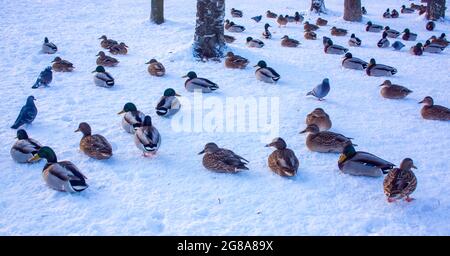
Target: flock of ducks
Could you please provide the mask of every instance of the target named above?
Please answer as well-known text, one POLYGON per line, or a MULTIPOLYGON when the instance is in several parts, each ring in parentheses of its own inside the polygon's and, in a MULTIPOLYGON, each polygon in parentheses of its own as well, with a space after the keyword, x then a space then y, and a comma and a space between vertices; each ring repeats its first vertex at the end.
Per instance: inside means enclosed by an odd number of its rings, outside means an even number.
MULTIPOLYGON (((394 168, 394 164, 370 153, 355 150, 352 138, 328 130, 333 126, 329 115, 321 108, 316 108, 305 118, 306 128, 299 133, 307 134, 305 144, 310 151, 325 153, 339 153, 338 166, 341 171, 351 175, 377 177, 387 174, 384 180, 384 190, 389 202, 403 198, 408 202, 413 199, 409 197, 417 185, 417 180, 411 169, 416 168, 411 158, 405 158, 401 163, 399 168, 394 168)), ((25 124, 31 124, 38 113, 33 96, 29 96, 11 129, 17 129, 17 140, 10 150, 13 159, 20 163, 34 163, 43 158, 48 162, 43 169, 42 175, 47 185, 56 190, 70 192, 80 192, 87 188, 86 178, 76 166, 69 161, 58 161, 55 152, 49 147, 43 145, 29 136, 24 129, 18 129, 25 124)), ((135 145, 147 157, 154 156, 161 144, 161 136, 158 130, 153 126, 151 117, 138 110, 135 104, 128 102, 118 114, 123 114, 121 125, 124 131, 133 135, 135 145)), ((247 165, 250 161, 210 141, 199 154, 203 154, 203 167, 214 172, 233 173, 248 169, 247 165)), ((392 76, 398 71, 394 68, 383 64, 377 64, 373 58, 368 62, 352 56, 346 47, 334 44, 330 37, 323 36, 324 52, 328 54, 344 55, 342 62, 344 68, 366 71, 368 76, 392 76)), ((295 176, 299 166, 299 161, 293 150, 289 149, 284 139, 278 137, 265 146, 276 148, 268 157, 268 166, 275 174, 288 177, 295 176)), ((81 122, 75 131, 83 134, 79 145, 81 151, 91 158, 99 160, 109 159, 113 154, 111 145, 106 138, 98 134, 93 134, 89 123, 81 122)), ((120 62, 115 58, 107 55, 102 51, 98 51, 93 80, 96 86, 110 88, 114 86, 114 78, 104 68, 117 66, 120 62)), ((179 94, 172 88, 167 88, 155 107, 156 115, 169 118, 180 110, 181 104, 177 98, 179 94)), ((52 80, 52 70, 56 72, 71 72, 74 68, 72 63, 55 56, 52 66, 42 71, 32 88, 36 89, 42 86, 49 86, 52 80)), ((420 113, 424 119, 450 121, 450 109, 434 104, 432 97, 428 96, 418 103, 425 104, 420 113)), ((205 78, 200 77, 192 70, 185 75, 185 89, 190 92, 199 90, 204 93, 210 93, 220 88, 217 84, 205 78)), ((443 34, 438 38, 433 36, 424 45, 418 44, 410 49, 415 56, 425 52, 440 53, 449 43, 443 34)), ((397 38, 401 33, 390 28, 375 24, 369 21, 366 25, 366 32, 383 32, 377 47, 386 48, 390 46, 389 38, 397 38)), ((255 66, 255 76, 257 80, 267 83, 275 83, 280 79, 280 75, 262 59, 255 66)), ((384 80, 380 92, 383 97, 391 99, 402 99, 413 91, 400 85, 392 84, 390 80, 384 80)), ((100 45, 114 55, 128 54, 128 47, 125 43, 110 39, 102 35, 100 45)), ((268 10, 265 15, 269 19, 275 19, 280 28, 291 22, 300 23, 304 21, 304 17, 297 12, 293 16, 276 14, 268 10)), ((317 40, 317 35, 314 31, 328 25, 328 21, 319 17, 314 24, 303 22, 305 40, 317 40)), ((224 61, 225 67, 235 69, 245 69, 250 61, 244 57, 228 52, 224 61)), ((330 80, 326 78, 307 94, 323 100, 330 90, 330 80)), ((154 58, 147 62, 149 75, 160 77, 165 75, 165 67, 154 58)), ((298 47, 301 42, 286 35, 281 38, 281 47, 298 47)), ((58 47, 45 38, 41 52, 48 54, 56 54, 58 47)), ((237 33, 245 31, 245 27, 226 20, 224 26, 227 31, 237 33)), ((248 36, 246 43, 247 47, 264 48, 264 42, 248 36)), ((347 36, 348 30, 333 26, 330 32, 332 36, 347 36)), ((347 44, 351 47, 359 47, 363 42, 352 33, 347 44)), ((406 41, 415 41, 417 36, 405 28, 402 39, 406 41)), ((271 39, 270 24, 265 23, 261 39, 271 39)), ((400 14, 394 9, 391 13, 388 8, 382 17, 387 18, 397 18, 400 14)), ((243 18, 243 11, 231 8, 231 16, 235 18, 243 18)), ((404 45, 399 40, 391 46, 396 50, 400 50, 404 45)), ((412 13, 416 10, 402 6, 401 14, 412 13)), ((225 39, 229 44, 235 41, 234 37, 225 34, 225 39)), ((262 15, 250 18, 256 22, 262 21, 262 15)), ((435 25, 427 22, 427 30, 435 25)), ((363 6, 363 14, 368 13, 363 6)))

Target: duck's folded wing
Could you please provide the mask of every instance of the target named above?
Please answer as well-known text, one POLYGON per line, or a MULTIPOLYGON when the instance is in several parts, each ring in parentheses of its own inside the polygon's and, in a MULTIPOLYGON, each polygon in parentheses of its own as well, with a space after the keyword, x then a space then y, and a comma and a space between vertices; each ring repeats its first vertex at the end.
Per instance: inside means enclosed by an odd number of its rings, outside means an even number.
POLYGON ((392 168, 394 164, 378 157, 370 153, 358 151, 351 159, 352 161, 364 163, 376 166, 384 170, 392 168))
POLYGON ((197 86, 201 87, 208 88, 213 85, 217 85, 215 83, 205 78, 195 78, 191 80, 192 83, 197 86))
POLYGON ((271 72, 273 76, 277 77, 281 77, 280 76, 273 68, 269 67, 266 68, 271 72))
POLYGON ((166 96, 162 96, 159 101, 156 107, 156 109, 158 109, 162 107, 166 107, 166 101, 167 97, 166 96))

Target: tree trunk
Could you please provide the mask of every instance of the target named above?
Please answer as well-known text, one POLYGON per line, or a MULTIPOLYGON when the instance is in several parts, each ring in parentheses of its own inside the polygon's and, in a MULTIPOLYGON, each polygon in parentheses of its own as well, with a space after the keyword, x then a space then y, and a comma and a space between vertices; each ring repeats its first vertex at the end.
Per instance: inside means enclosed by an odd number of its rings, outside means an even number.
POLYGON ((427 19, 430 20, 437 20, 441 18, 444 18, 445 14, 445 7, 446 1, 444 0, 428 0, 427 3, 427 19))
POLYGON ((199 60, 217 59, 223 57, 224 48, 226 47, 224 37, 224 27, 225 5, 225 0, 197 0, 197 15, 195 32, 193 50, 194 57, 201 59, 199 60))
POLYGON ((362 19, 361 4, 361 0, 345 0, 344 5, 344 14, 343 19, 347 21, 361 21, 362 19))
POLYGON ((319 14, 322 13, 326 13, 326 9, 325 7, 324 0, 311 0, 311 4, 310 11, 314 11, 319 14))
POLYGON ((158 25, 163 23, 164 21, 164 0, 151 0, 151 21, 152 21, 158 25))

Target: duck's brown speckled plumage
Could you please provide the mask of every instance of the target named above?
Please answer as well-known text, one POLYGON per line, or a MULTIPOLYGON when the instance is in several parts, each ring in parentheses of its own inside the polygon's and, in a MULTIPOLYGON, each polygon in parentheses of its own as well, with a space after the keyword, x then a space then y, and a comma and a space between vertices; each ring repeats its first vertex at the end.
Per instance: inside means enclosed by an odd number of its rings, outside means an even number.
POLYGON ((341 153, 347 144, 352 144, 351 139, 341 134, 328 131, 320 131, 318 126, 314 124, 309 124, 306 129, 300 133, 308 133, 305 144, 309 150, 316 152, 327 153, 341 153))
POLYGON ((380 93, 384 98, 393 99, 402 99, 404 98, 412 92, 411 90, 403 86, 398 85, 396 84, 392 84, 390 80, 386 80, 380 85, 381 87, 380 93))
POLYGON ((100 51, 97 55, 98 57, 96 61, 97 65, 105 66, 108 67, 112 67, 116 66, 119 62, 116 58, 109 56, 108 56, 102 51, 100 51))
POLYGON ((328 114, 321 108, 317 108, 307 115, 306 120, 306 125, 309 125, 314 124, 318 126, 321 132, 322 131, 328 130, 332 127, 332 123, 328 114))
POLYGON ((148 69, 148 71, 150 75, 160 77, 165 75, 165 70, 166 72, 164 65, 156 60, 155 59, 151 59, 150 61, 145 64, 149 64, 148 69))
POLYGON ((297 172, 299 166, 299 162, 294 152, 290 149, 288 149, 284 140, 280 138, 275 138, 271 143, 265 146, 272 146, 277 149, 271 153, 268 159, 268 165, 271 170, 278 175, 286 177, 295 176, 297 172))
POLYGON ((392 202, 397 199, 406 198, 407 201, 411 201, 413 199, 408 196, 414 192, 417 186, 417 180, 415 174, 411 170, 411 168, 416 168, 413 163, 412 159, 406 157, 402 162, 399 168, 395 168, 391 170, 385 178, 383 184, 384 192, 387 197, 389 202, 392 202))
POLYGON ((249 170, 246 166, 248 163, 248 161, 242 157, 236 154, 232 151, 224 148, 220 148, 214 143, 207 143, 204 148, 205 149, 198 154, 204 154, 202 162, 203 166, 207 169, 211 171, 222 173, 236 173, 242 170, 249 170))
POLYGON ((106 49, 110 49, 113 45, 115 45, 119 43, 115 40, 109 39, 105 36, 107 35, 103 35, 103 36, 98 39, 102 39, 101 44, 100 42, 101 46, 102 47, 106 49))
POLYGON ((228 52, 226 56, 227 56, 225 60, 225 66, 228 68, 240 69, 244 69, 248 64, 249 63, 248 59, 245 58, 239 55, 236 55, 231 52, 228 52))
POLYGON ((73 71, 74 67, 72 63, 66 60, 64 60, 59 57, 55 57, 55 59, 51 62, 53 62, 52 66, 52 70, 56 72, 69 72, 73 71))
POLYGON ((109 159, 112 155, 112 149, 111 145, 106 138, 101 135, 97 134, 92 135, 90 125, 84 122, 79 124, 79 128, 75 131, 80 131, 84 134, 80 142, 80 150, 90 157, 96 159, 100 160, 109 159))
POLYGON ((433 101, 432 97, 428 96, 418 103, 423 103, 425 104, 421 110, 421 114, 424 119, 432 120, 449 121, 450 121, 450 109, 446 107, 438 105, 434 105, 434 101, 433 101))

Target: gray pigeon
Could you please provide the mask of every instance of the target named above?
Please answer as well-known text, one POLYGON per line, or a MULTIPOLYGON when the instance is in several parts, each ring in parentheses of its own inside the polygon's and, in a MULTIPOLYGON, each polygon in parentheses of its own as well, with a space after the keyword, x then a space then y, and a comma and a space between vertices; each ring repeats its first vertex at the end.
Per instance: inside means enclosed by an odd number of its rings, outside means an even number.
POLYGON ((47 86, 51 83, 52 79, 52 67, 48 66, 46 69, 41 72, 35 83, 32 87, 34 89, 38 88, 41 86, 47 86))
POLYGON ((34 99, 35 100, 34 96, 29 96, 27 99, 26 103, 22 108, 13 126, 11 126, 12 129, 16 129, 23 125, 24 124, 30 124, 35 118, 37 114, 37 109, 34 103, 34 99))
POLYGON ((400 50, 405 46, 402 42, 398 41, 395 41, 392 45, 392 47, 396 50, 400 50))
POLYGON ((308 97, 308 95, 312 95, 319 99, 320 100, 321 100, 329 93, 330 89, 329 79, 327 78, 324 79, 324 80, 311 91, 306 94, 308 97))
POLYGON ((262 18, 262 15, 257 16, 250 18, 256 22, 260 22, 262 18))

